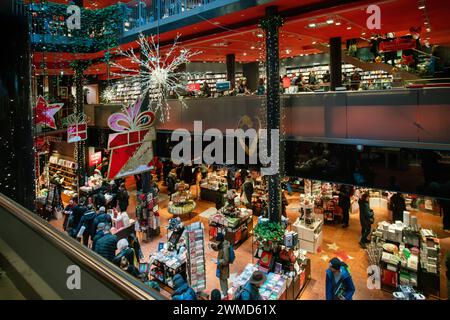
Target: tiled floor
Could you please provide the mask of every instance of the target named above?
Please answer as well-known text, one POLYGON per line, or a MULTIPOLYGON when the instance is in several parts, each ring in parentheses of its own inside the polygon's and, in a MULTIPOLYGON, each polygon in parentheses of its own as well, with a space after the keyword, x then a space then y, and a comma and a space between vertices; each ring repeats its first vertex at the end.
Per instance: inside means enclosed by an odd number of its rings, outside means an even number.
MULTIPOLYGON (((299 299, 320 300, 325 298, 325 271, 328 266, 329 259, 338 256, 347 259, 356 288, 355 299, 367 300, 378 299, 393 299, 391 294, 381 290, 369 290, 366 285, 368 260, 365 252, 358 244, 360 236, 359 214, 355 213, 350 215, 350 228, 344 229, 339 225, 325 225, 323 229, 323 244, 320 254, 308 254, 312 262, 311 275, 311 281, 299 299)), ((167 212, 167 196, 164 195, 165 187, 161 186, 161 192, 163 200, 160 204, 161 235, 141 244, 146 260, 150 253, 156 251, 159 242, 164 242, 168 239, 165 227, 172 215, 167 212)), ((431 214, 419 212, 417 214, 419 223, 424 227, 433 229, 437 232, 441 240, 442 254, 444 255, 450 248, 450 235, 442 231, 442 218, 431 214)), ((236 249, 236 259, 230 268, 231 278, 242 271, 247 264, 252 262, 252 242, 250 238, 236 249)), ((206 258, 207 282, 207 292, 219 287, 219 282, 215 275, 215 267, 211 259, 216 257, 216 253, 205 246, 206 258)), ((185 224, 201 220, 205 224, 206 239, 208 234, 207 221, 199 217, 199 214, 215 204, 199 200, 192 219, 185 220, 185 224)), ((297 193, 288 197, 289 204, 287 208, 287 214, 292 223, 298 218, 299 197, 297 193)), ((388 211, 375 209, 376 223, 388 219, 388 211)), ((445 266, 442 262, 441 285, 442 298, 446 298, 445 266)), ((130 199, 129 214, 133 218, 135 203, 135 191, 130 191, 130 199)), ((135 190, 133 179, 127 179, 127 189, 135 190)), ((52 224, 60 228, 61 223, 53 220, 52 224)))

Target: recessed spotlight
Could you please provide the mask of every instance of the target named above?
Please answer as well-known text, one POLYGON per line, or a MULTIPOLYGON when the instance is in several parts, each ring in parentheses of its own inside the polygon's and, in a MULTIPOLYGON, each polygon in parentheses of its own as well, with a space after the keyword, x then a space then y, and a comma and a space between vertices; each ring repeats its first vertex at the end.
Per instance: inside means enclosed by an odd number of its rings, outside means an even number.
POLYGON ((264 34, 260 33, 258 33, 257 36, 259 38, 263 38, 264 36, 264 34))
POLYGON ((418 7, 419 10, 423 10, 427 7, 425 5, 421 5, 418 7))
POLYGON ((312 44, 314 45, 318 42, 315 41, 313 41, 312 44))
POLYGON ((291 52, 291 50, 290 49, 286 49, 286 54, 288 54, 288 56, 291 52))
POLYGON ((334 22, 334 20, 333 19, 329 19, 325 22, 328 24, 333 24, 334 22))
POLYGON ((351 30, 352 28, 353 27, 349 26, 348 25, 347 30, 351 30))
POLYGON ((250 49, 253 50, 256 48, 253 46, 251 46, 250 49))
POLYGON ((245 52, 242 54, 245 56, 247 56, 247 53, 245 52))
POLYGON ((362 36, 365 36, 367 34, 364 32, 362 32, 362 36))
POLYGON ((219 25, 221 23, 217 21, 218 22, 214 22, 214 25, 219 25))
POLYGON ((426 29, 427 32, 431 32, 431 28, 429 27, 427 28, 426 29))
POLYGON ((309 26, 307 27, 312 28, 314 28, 318 25, 315 23, 311 23, 307 25, 309 26))
POLYGON ((340 26, 341 24, 341 22, 336 22, 335 24, 336 26, 340 26))

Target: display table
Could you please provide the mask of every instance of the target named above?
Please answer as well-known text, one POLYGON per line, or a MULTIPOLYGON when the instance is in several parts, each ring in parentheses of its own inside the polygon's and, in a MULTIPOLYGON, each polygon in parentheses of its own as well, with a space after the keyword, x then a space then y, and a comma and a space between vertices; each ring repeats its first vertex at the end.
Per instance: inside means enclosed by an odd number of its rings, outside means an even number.
POLYGON ((173 289, 173 278, 175 274, 180 274, 186 279, 186 254, 178 254, 174 251, 163 250, 158 252, 151 254, 149 263, 150 267, 150 276, 159 283, 160 283, 161 287, 170 293, 172 293, 173 289))
POLYGON ((322 234, 323 220, 317 219, 309 226, 305 224, 304 220, 297 219, 293 225, 294 230, 298 233, 299 239, 299 244, 300 248, 307 251, 311 253, 318 253, 320 247, 321 247, 323 238, 322 234))
POLYGON ((213 202, 215 203, 219 195, 219 190, 216 190, 200 186, 200 198, 205 201, 213 202))
POLYGON ((215 238, 218 233, 225 233, 225 239, 229 241, 232 245, 236 246, 244 241, 248 238, 249 232, 253 230, 253 226, 252 211, 248 209, 239 209, 239 213, 236 217, 232 217, 219 212, 213 215, 209 219, 209 234, 211 238, 215 238))

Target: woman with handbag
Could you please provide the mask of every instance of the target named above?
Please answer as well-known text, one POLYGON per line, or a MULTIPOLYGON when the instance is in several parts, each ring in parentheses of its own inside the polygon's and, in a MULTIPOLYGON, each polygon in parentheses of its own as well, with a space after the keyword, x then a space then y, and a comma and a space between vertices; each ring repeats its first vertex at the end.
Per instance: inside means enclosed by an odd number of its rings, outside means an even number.
POLYGON ((371 230, 371 226, 374 222, 374 215, 373 210, 370 209, 369 202, 369 195, 370 194, 366 193, 365 194, 364 193, 359 201, 360 219, 360 221, 362 229, 362 234, 361 239, 359 243, 362 248, 366 248, 366 243, 369 243, 369 240, 367 239, 370 234, 371 230))

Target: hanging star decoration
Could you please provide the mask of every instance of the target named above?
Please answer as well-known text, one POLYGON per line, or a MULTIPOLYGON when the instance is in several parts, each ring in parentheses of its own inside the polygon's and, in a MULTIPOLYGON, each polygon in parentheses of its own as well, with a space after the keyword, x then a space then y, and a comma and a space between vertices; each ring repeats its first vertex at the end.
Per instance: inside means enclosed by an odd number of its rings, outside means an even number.
POLYGON ((64 104, 62 103, 48 104, 44 97, 39 96, 36 103, 34 107, 35 119, 35 125, 39 125, 46 126, 53 129, 57 129, 54 117, 57 112, 62 108, 64 104))
POLYGON ((101 100, 105 103, 110 103, 115 98, 116 94, 116 88, 113 86, 108 86, 108 87, 104 89, 101 95, 101 100))
POLYGON ((127 81, 134 83, 138 82, 141 86, 142 90, 141 95, 142 100, 147 94, 150 101, 150 110, 157 114, 162 122, 169 120, 169 115, 170 107, 167 98, 170 95, 175 96, 181 103, 185 109, 187 106, 181 94, 186 90, 186 86, 190 73, 178 71, 182 65, 190 62, 191 58, 201 53, 198 51, 193 51, 179 47, 178 43, 179 35, 175 38, 174 42, 163 56, 159 44, 152 35, 149 39, 143 35, 141 33, 137 42, 140 49, 140 55, 138 56, 133 48, 127 51, 118 50, 119 55, 126 58, 135 67, 130 67, 120 63, 112 62, 113 75, 122 77, 127 81), (113 70, 118 68, 119 72, 113 70))

